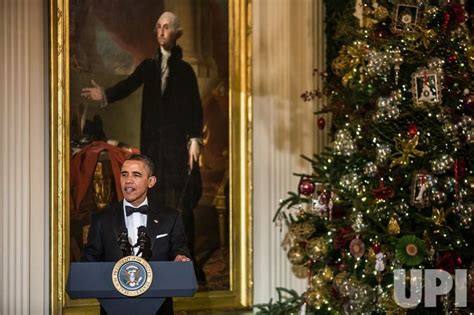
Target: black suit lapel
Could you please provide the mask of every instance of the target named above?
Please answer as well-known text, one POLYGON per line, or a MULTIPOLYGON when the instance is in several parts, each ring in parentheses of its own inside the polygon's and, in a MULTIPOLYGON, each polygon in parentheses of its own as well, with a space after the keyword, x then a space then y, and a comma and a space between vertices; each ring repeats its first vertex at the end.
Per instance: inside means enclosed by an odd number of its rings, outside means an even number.
POLYGON ((157 207, 152 203, 149 202, 147 216, 148 214, 147 223, 147 231, 149 238, 150 236, 151 243, 151 247, 153 248, 156 237, 159 233, 160 223, 163 219, 159 212, 157 207))
POLYGON ((123 201, 122 201, 118 203, 117 203, 115 208, 113 212, 114 219, 113 220, 113 225, 114 233, 118 238, 119 233, 123 232, 123 231, 127 232, 123 210, 123 201))

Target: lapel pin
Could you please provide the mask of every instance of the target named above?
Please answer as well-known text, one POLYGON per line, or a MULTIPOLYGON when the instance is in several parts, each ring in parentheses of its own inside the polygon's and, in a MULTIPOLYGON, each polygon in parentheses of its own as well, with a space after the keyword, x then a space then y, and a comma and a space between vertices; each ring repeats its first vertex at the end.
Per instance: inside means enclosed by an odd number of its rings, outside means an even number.
POLYGON ((154 221, 157 225, 158 224, 158 220, 155 219, 154 221))

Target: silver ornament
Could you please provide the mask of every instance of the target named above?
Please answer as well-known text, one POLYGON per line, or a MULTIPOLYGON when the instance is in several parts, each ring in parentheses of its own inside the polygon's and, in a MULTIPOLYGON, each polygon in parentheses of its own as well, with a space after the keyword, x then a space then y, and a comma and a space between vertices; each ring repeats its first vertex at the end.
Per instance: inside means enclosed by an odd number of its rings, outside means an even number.
POLYGON ((367 228, 367 224, 364 221, 363 214, 359 211, 358 211, 351 215, 351 221, 353 222, 351 226, 352 228, 356 233, 360 233, 362 231, 367 228))
POLYGON ((444 191, 451 193, 454 192, 456 182, 455 178, 451 177, 447 177, 445 178, 444 178, 441 184, 444 191))
POLYGON ((378 172, 378 168, 376 164, 374 162, 370 161, 365 164, 363 171, 365 175, 370 177, 374 177, 376 176, 378 172))
POLYGON ((454 159, 450 156, 446 154, 444 154, 437 158, 430 161, 432 171, 436 174, 442 174, 453 167, 454 163, 454 159))
POLYGON ((444 191, 436 190, 431 192, 431 201, 436 205, 441 205, 447 202, 447 195, 444 191))
POLYGON ((379 165, 385 164, 388 160, 390 158, 391 152, 390 146, 386 144, 378 144, 376 148, 376 163, 379 165))
POLYGON ((356 173, 352 173, 344 175, 340 178, 340 179, 339 183, 341 187, 347 190, 354 191, 356 191, 359 185, 360 181, 359 175, 356 173))
POLYGON ((433 58, 428 61, 428 68, 432 69, 441 70, 442 70, 444 63, 445 63, 444 60, 443 60, 439 58, 433 58))
POLYGON ((356 151, 356 147, 355 142, 350 133, 349 130, 345 129, 341 129, 337 131, 335 135, 335 139, 333 143, 333 147, 334 153, 337 155, 350 156, 356 151))

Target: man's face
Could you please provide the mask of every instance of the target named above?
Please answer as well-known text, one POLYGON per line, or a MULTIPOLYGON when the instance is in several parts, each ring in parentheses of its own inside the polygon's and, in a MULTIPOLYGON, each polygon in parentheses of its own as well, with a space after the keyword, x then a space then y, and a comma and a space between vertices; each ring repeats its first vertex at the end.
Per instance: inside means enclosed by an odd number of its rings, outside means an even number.
POLYGON ((173 27, 172 21, 170 17, 166 15, 164 15, 159 18, 156 30, 157 32, 157 40, 160 46, 162 46, 165 50, 169 50, 168 51, 172 49, 175 43, 176 37, 176 33, 173 27))
POLYGON ((126 160, 122 166, 121 171, 121 175, 120 180, 122 192, 126 200, 135 206, 139 206, 145 199, 149 188, 153 187, 156 182, 156 177, 150 176, 149 171, 146 165, 143 161, 131 160, 126 160))

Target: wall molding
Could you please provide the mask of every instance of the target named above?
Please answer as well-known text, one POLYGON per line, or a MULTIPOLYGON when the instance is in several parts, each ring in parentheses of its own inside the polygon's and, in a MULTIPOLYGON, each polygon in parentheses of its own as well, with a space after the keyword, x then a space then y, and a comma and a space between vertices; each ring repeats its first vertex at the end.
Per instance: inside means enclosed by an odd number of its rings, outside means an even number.
POLYGON ((47 137, 45 91, 46 87, 44 43, 45 26, 43 0, 25 1, 0 0, 0 20, 2 24, 0 39, 0 58, 3 71, 0 72, 0 156, 0 190, 1 194, 0 217, 1 244, 0 285, 0 314, 43 314, 47 312, 48 253, 47 246, 47 192, 48 186, 46 169, 47 137))
POLYGON ((321 150, 325 139, 316 133, 314 112, 321 102, 303 102, 300 96, 303 91, 315 88, 321 84, 313 75, 312 70, 316 67, 324 68, 324 37, 323 27, 324 13, 321 1, 299 0, 297 6, 288 0, 261 0, 253 2, 253 66, 254 149, 253 169, 254 187, 254 297, 255 303, 266 303, 272 298, 276 298, 275 287, 285 287, 301 292, 305 291, 308 280, 298 278, 291 272, 292 268, 281 245, 286 232, 271 222, 278 207, 279 200, 286 197, 288 192, 297 190, 298 179, 291 174, 301 172, 311 172, 310 165, 300 157, 301 154, 310 155, 321 150))

